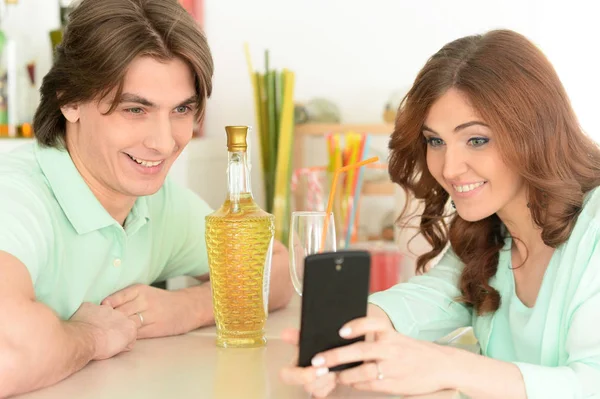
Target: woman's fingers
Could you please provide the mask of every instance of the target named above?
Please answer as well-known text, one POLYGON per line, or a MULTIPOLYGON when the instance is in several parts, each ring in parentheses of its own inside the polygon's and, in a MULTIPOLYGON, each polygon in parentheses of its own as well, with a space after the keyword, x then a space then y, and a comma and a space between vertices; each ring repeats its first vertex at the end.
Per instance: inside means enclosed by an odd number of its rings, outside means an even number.
POLYGON ((353 344, 341 347, 324 352, 317 355, 312 359, 312 365, 315 367, 326 367, 331 369, 336 366, 359 361, 363 361, 367 362, 372 361, 379 361, 389 356, 390 348, 386 345, 379 342, 366 342, 362 341, 353 344))
POLYGON ((336 376, 334 372, 330 372, 324 376, 317 379, 311 384, 305 385, 305 390, 313 395, 313 397, 319 398, 323 398, 327 396, 335 389, 336 385, 336 376))
POLYGON ((284 382, 291 385, 305 385, 310 384, 317 380, 319 377, 323 377, 329 373, 328 369, 324 367, 314 368, 316 367, 307 367, 303 368, 299 367, 288 366, 283 368, 280 372, 280 377, 282 380, 284 382))

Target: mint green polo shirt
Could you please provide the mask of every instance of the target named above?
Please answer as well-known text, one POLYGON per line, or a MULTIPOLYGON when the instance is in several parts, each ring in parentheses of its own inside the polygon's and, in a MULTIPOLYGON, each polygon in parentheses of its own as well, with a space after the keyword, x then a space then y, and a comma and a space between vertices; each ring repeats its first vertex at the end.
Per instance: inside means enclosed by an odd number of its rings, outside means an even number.
POLYGON ((148 284, 181 275, 198 276, 208 273, 208 262, 204 238, 205 216, 211 212, 209 206, 192 192, 167 179, 160 190, 152 195, 138 198, 123 226, 113 219, 98 201, 77 170, 67 151, 32 144, 23 146, 9 153, 0 155, 0 250, 12 254, 26 266, 30 274, 37 300, 49 306, 63 319, 69 319, 83 302, 99 303, 113 293, 133 284, 148 284))

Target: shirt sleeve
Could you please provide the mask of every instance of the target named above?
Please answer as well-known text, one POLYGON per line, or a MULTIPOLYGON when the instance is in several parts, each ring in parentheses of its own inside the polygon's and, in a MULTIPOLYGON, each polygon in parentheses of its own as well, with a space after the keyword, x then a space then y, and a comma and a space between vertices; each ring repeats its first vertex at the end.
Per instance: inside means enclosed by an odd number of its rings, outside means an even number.
POLYGON ((205 217, 213 211, 204 200, 190 190, 180 186, 172 181, 167 181, 167 211, 171 219, 168 223, 167 233, 169 238, 177 240, 174 251, 168 260, 165 268, 161 273, 157 281, 163 281, 169 278, 180 276, 200 276, 208 273, 209 269, 205 238, 205 217))
POLYGON ((383 292, 376 293, 370 296, 369 302, 384 310, 398 332, 419 339, 433 341, 459 328, 472 325, 472 310, 456 300, 462 295, 458 287, 461 272, 464 265, 450 248, 446 253, 435 266, 426 273, 412 278, 408 282, 399 284, 383 292))
MULTIPOLYGON (((50 216, 38 190, 21 180, 14 177, 0 176, 0 251, 8 253, 20 260, 27 267, 34 285, 44 265, 48 262, 50 249, 53 245, 53 231, 50 216)), ((0 265, 0 277, 2 266, 0 265)))

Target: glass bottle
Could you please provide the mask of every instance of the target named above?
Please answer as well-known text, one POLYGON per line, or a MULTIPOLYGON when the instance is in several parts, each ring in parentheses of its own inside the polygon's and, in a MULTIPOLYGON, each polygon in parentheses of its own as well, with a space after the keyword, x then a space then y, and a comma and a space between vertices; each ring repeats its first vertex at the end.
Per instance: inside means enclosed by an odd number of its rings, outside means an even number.
POLYGON ((218 210, 206 217, 206 241, 210 271, 214 312, 217 329, 217 347, 260 347, 266 344, 264 328, 268 313, 268 304, 271 258, 274 235, 274 217, 261 209, 254 200, 251 192, 250 175, 247 159, 247 126, 227 126, 228 168, 228 192, 226 200, 218 210))

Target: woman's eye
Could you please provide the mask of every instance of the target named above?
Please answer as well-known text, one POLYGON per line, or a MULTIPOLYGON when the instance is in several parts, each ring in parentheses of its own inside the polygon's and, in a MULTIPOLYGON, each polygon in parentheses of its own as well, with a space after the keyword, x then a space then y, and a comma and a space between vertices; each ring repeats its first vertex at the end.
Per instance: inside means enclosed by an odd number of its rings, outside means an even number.
POLYGON ((479 147, 484 145, 488 143, 489 141, 489 139, 480 137, 475 137, 477 138, 471 138, 469 141, 470 145, 471 145, 474 147, 479 147))
POLYGON ((428 137, 430 138, 426 138, 426 141, 429 146, 434 147, 438 147, 442 145, 443 145, 443 140, 439 138, 433 137, 428 137))

